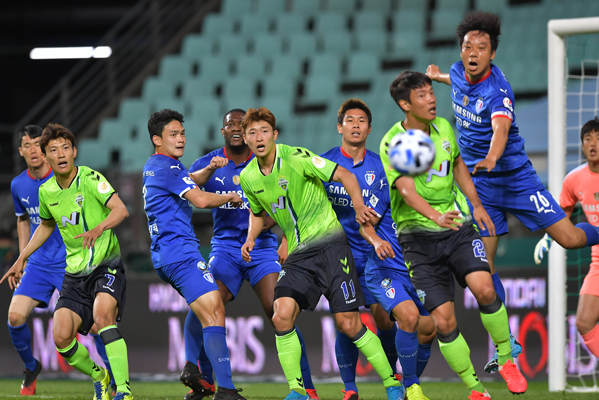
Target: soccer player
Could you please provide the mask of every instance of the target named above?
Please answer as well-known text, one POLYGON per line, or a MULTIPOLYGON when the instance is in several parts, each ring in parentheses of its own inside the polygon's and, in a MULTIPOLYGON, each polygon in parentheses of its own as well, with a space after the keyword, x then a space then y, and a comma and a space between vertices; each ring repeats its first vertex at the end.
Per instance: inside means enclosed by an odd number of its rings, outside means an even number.
MULTIPOLYGON (((366 306, 372 311, 377 327, 377 335, 380 339, 394 374, 399 352, 405 379, 410 378, 403 382, 410 397, 418 398, 415 392, 420 390, 416 370, 416 360, 421 359, 423 363, 427 362, 430 355, 430 343, 423 347, 428 347, 428 352, 417 357, 418 345, 416 330, 419 314, 415 306, 401 314, 400 330, 390 318, 391 314, 382 307, 381 299, 375 298, 366 282, 365 268, 373 247, 360 234, 360 225, 356 221, 350 197, 339 182, 323 182, 328 197, 349 241, 366 306)), ((369 200, 376 205, 376 196, 372 191, 386 175, 379 156, 375 153, 366 149, 366 141, 371 131, 372 115, 367 105, 359 99, 353 98, 344 102, 339 108, 337 129, 341 137, 341 145, 321 154, 321 157, 336 163, 354 174, 360 186, 364 202, 368 205, 369 200)), ((349 337, 337 331, 336 345, 335 347, 340 373, 345 386, 344 400, 359 400, 358 389, 355 382, 357 361, 359 355, 358 350, 349 337)), ((384 228, 393 230, 390 210, 386 215, 391 224, 383 224, 384 228)), ((428 335, 434 334, 434 327, 430 319, 428 335)), ((408 300, 408 298, 399 293, 397 299, 408 300)), ((422 308, 425 316, 429 314, 422 308)), ((380 286, 381 282, 377 282, 376 287, 380 286)))
MULTIPOLYGON (((199 244, 191 222, 192 212, 191 204, 199 208, 214 208, 228 203, 241 204, 242 200, 236 193, 218 194, 205 192, 199 189, 189 176, 186 167, 178 160, 184 154, 185 144, 184 115, 169 109, 165 109, 152 114, 148 123, 149 134, 156 153, 147 160, 143 172, 143 185, 144 207, 148 220, 148 227, 152 242, 151 249, 153 265, 161 279, 171 284, 186 301, 203 326, 202 332, 207 356, 213 367, 219 385, 213 400, 244 400, 232 382, 229 351, 226 343, 225 310, 209 265, 204 261, 199 250, 199 244)), ((197 392, 203 396, 213 394, 211 386, 206 382, 199 382, 197 392)))
MULTIPOLYGON (((543 229, 564 248, 573 249, 599 244, 599 229, 587 223, 573 225, 539 179, 524 150, 524 140, 519 134, 514 109, 514 96, 510 85, 501 70, 492 63, 498 46, 501 27, 499 18, 494 14, 477 11, 468 14, 458 26, 456 30, 461 51, 461 61, 452 66, 449 74, 443 74, 437 66, 431 64, 427 69, 427 74, 433 80, 452 86, 452 103, 460 136, 459 142, 464 160, 471 174, 480 199, 496 227, 496 235, 490 235, 488 230, 481 232, 489 261, 495 289, 503 302, 505 302, 505 291, 493 263, 498 244, 498 236, 508 233, 506 212, 515 216, 532 231, 543 229)), ((485 366, 485 372, 497 371, 497 354, 485 366)), ((521 346, 512 340, 512 353, 514 357, 521 352, 521 346)))
MULTIPOLYGON (((587 220, 597 226, 599 225, 599 118, 596 117, 584 124, 581 130, 582 149, 587 162, 570 172, 564 180, 559 202, 569 219, 575 206, 579 201, 584 211, 587 220)), ((595 356, 599 358, 599 327, 597 323, 599 319, 599 246, 592 246, 592 260, 589 272, 585 278, 581 288, 576 318, 576 324, 578 331, 582 336, 587 347, 595 356)), ((543 257, 543 252, 548 250, 553 240, 546 233, 536 246, 534 257, 536 263, 540 264, 543 257)))
POLYGON ((279 132, 275 129, 275 116, 267 109, 263 107, 257 109, 249 109, 242 121, 245 142, 256 156, 241 173, 241 185, 250 205, 251 210, 247 240, 241 248, 243 259, 248 262, 252 261, 251 253, 262 230, 266 213, 270 214, 287 236, 289 255, 280 273, 275 290, 274 314, 273 319, 279 358, 291 391, 285 400, 307 399, 300 368, 301 349, 294 323, 301 309, 313 310, 323 294, 328 300, 339 330, 350 337, 356 345, 366 356, 382 379, 389 399, 403 399, 404 389, 393 373, 378 338, 363 325, 359 316, 358 309, 364 302, 350 247, 344 232, 332 209, 321 181, 333 180, 341 182, 353 201, 356 217, 362 223, 374 214, 363 202, 359 185, 355 177, 343 167, 315 155, 308 150, 274 143, 279 132))
POLYGON ((452 369, 456 372, 471 391, 470 400, 481 399, 490 397, 477 377, 469 357, 469 348, 458 329, 454 308, 454 276, 462 288, 469 287, 478 302, 483 324, 497 346, 499 371, 512 393, 524 393, 528 385, 514 362, 511 354, 507 311, 495 292, 483 244, 476 228, 473 224, 473 218, 481 230, 488 230, 491 235, 495 235, 493 223, 481 204, 467 168, 461 157, 453 131, 447 120, 436 116, 436 101, 430 78, 424 74, 412 71, 403 71, 390 85, 391 96, 405 114, 405 119, 394 125, 381 140, 380 152, 390 189, 392 215, 397 227, 398 239, 414 286, 425 300, 424 305, 434 319, 441 352, 452 369), (404 133, 407 129, 418 129, 428 133, 436 148, 435 161, 429 172, 413 178, 401 174, 390 165, 387 153, 389 144, 395 135, 404 133), (467 195, 473 208, 471 213, 462 191, 467 195))
POLYGON ((106 179, 99 173, 85 166, 74 166, 74 160, 77 154, 73 132, 58 124, 50 124, 44 129, 40 142, 41 150, 55 175, 39 187, 39 214, 41 223, 15 263, 0 282, 7 278, 11 288, 19 283, 28 258, 49 239, 57 224, 66 248, 66 271, 53 319, 53 336, 58 351, 70 365, 92 378, 95 392, 94 399, 108 400, 109 375, 107 370, 98 366, 92 361, 86 348, 76 340, 77 332, 86 335, 95 323, 105 347, 117 387, 117 393, 113 400, 128 400, 133 399, 129 385, 127 347, 116 325, 121 318, 124 309, 126 280, 125 271, 121 260, 119 243, 112 229, 120 224, 128 215, 127 209, 106 179))

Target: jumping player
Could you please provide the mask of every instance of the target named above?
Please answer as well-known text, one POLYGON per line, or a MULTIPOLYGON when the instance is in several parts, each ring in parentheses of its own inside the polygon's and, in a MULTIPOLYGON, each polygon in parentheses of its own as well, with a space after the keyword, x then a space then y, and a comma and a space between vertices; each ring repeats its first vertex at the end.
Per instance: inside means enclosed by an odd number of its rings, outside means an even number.
MULTIPOLYGON (((452 86, 452 103, 460 136, 459 142, 463 158, 471 174, 480 199, 496 227, 496 236, 490 235, 489 230, 481 231, 489 261, 495 289, 503 302, 505 302, 505 291, 493 264, 498 244, 498 236, 508 233, 506 212, 515 216, 532 231, 543 229, 564 248, 573 249, 599 244, 599 229, 587 223, 573 225, 539 179, 524 150, 524 140, 519 134, 514 108, 514 96, 510 85, 501 70, 492 63, 498 46, 501 27, 499 18, 494 14, 477 11, 468 14, 456 29, 461 52, 461 61, 454 64, 449 74, 443 74, 435 64, 428 67, 427 74, 432 79, 452 86)), ((497 370, 497 354, 484 368, 487 373, 497 370)), ((512 339, 512 355, 517 356, 521 351, 521 346, 512 339)))
POLYGON ((515 364, 511 355, 507 311, 495 292, 483 244, 473 223, 474 219, 481 230, 487 230, 494 236, 494 225, 481 204, 467 168, 461 157, 453 131, 447 120, 436 116, 436 101, 430 78, 419 72, 405 71, 392 82, 390 89, 391 96, 405 114, 405 119, 394 125, 381 141, 380 152, 390 189, 392 215, 397 227, 399 243, 414 286, 424 299, 424 306, 434 319, 441 352, 452 369, 456 372, 471 391, 469 399, 476 400, 490 397, 477 377, 469 357, 469 348, 458 329, 454 309, 454 276, 463 288, 469 287, 478 302, 482 321, 497 347, 499 370, 510 391, 517 394, 526 392, 527 383, 515 364), (390 165, 387 153, 389 144, 395 135, 404 134, 407 129, 418 129, 429 134, 436 148, 434 164, 428 172, 414 178, 400 174, 390 165), (473 208, 471 213, 461 189, 467 195, 473 208))

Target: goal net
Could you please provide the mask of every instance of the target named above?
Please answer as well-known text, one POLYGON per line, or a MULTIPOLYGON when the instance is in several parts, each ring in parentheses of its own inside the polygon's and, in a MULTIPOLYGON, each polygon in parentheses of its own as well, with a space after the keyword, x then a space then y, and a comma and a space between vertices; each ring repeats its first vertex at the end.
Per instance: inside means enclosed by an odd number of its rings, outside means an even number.
MULTIPOLYGON (((548 61, 549 141, 548 154, 549 190, 558 200, 562 183, 566 173, 585 162, 581 148, 580 131, 584 123, 599 114, 599 17, 552 20, 548 22, 548 61)), ((599 391, 597 379, 599 374, 598 361, 586 348, 576 328, 575 322, 579 291, 590 264, 590 250, 586 249, 567 252, 556 243, 550 250, 548 283, 549 299, 549 391, 599 391)), ((577 222, 585 220, 584 212, 577 210, 573 217, 577 222)))

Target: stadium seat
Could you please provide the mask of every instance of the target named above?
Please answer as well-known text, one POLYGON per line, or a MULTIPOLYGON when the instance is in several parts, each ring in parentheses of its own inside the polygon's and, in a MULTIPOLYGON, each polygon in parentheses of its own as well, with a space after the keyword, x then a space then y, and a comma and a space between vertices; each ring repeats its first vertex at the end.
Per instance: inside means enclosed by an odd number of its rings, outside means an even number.
POLYGON ((347 31, 347 24, 348 20, 346 15, 338 13, 332 13, 328 12, 316 15, 314 19, 314 31, 325 35, 330 32, 347 31))
POLYGON ((433 40, 450 40, 455 39, 455 30, 457 26, 463 18, 464 12, 456 10, 437 10, 433 12, 432 19, 432 29, 430 33, 429 38, 433 40))
POLYGON ((327 8, 326 8, 328 12, 333 12, 337 13, 350 14, 356 11, 357 5, 357 0, 327 0, 327 8))
MULTIPOLYGON (((259 102, 257 101, 255 96, 246 96, 245 93, 240 93, 232 98, 225 98, 223 104, 223 108, 225 111, 233 109, 238 108, 244 109, 246 110, 250 108, 257 108, 261 106, 261 101, 259 102)), ((218 119, 218 125, 213 125, 218 127, 219 130, 222 125, 222 114, 219 118, 215 118, 215 120, 218 119)))
POLYGON ((399 3, 399 9, 400 11, 409 10, 416 10, 424 12, 426 11, 428 6, 428 2, 427 1, 417 0, 400 0, 399 3))
POLYGON ((221 14, 226 15, 233 16, 246 15, 252 11, 252 2, 248 0, 241 1, 237 0, 223 0, 221 6, 221 14))
POLYGON ((153 146, 148 136, 144 135, 131 140, 121 141, 121 146, 119 146, 119 156, 120 168, 123 173, 130 173, 141 172, 147 160, 154 152, 153 146))
POLYGON ((147 119, 150 117, 150 103, 140 98, 127 98, 122 100, 119 106, 118 116, 120 120, 125 121, 132 122, 140 120, 147 119))
POLYGON ((347 79, 351 81, 368 81, 379 72, 380 66, 380 58, 375 54, 362 52, 364 53, 356 53, 352 54, 348 57, 347 72, 347 79))
POLYGON ((290 101, 296 97, 297 88, 297 84, 295 79, 291 77, 281 76, 275 76, 264 80, 262 87, 262 98, 286 98, 290 101))
POLYGON ((144 82, 142 88, 142 98, 149 100, 154 100, 158 98, 168 97, 172 99, 175 95, 175 91, 176 87, 172 83, 157 77, 148 77, 144 82))
POLYGON ((98 139, 103 143, 113 143, 118 146, 121 141, 126 140, 131 138, 131 123, 129 122, 116 119, 112 118, 107 118, 101 121, 99 126, 98 139))
POLYGON ((223 86, 222 95, 224 100, 227 101, 233 100, 239 97, 249 99, 255 99, 256 95, 256 81, 245 77, 233 77, 235 78, 230 78, 223 82, 223 86))
POLYGON ((305 33, 299 33, 288 37, 288 54, 297 56, 302 57, 308 57, 313 55, 317 50, 317 41, 316 36, 311 34, 305 33))
POLYGON ((210 118, 215 115, 220 115, 222 111, 220 101, 214 98, 208 97, 204 97, 200 96, 195 98, 188 103, 189 114, 191 119, 193 118, 194 120, 210 118))
POLYGON ((362 11, 379 11, 384 13, 388 13, 392 10, 393 0, 370 0, 362 2, 362 11))
POLYGON ((212 38, 206 37, 196 34, 190 34, 192 35, 187 35, 183 41, 181 52, 181 55, 185 58, 191 60, 196 60, 204 56, 212 55, 214 46, 212 38))
POLYGON ((501 15, 508 6, 508 0, 475 0, 475 6, 477 10, 492 12, 501 15))
MULTIPOLYGON (((293 114, 293 108, 294 104, 293 99, 292 101, 293 97, 286 96, 267 96, 262 98, 260 102, 261 106, 268 108, 276 117, 276 127, 284 126, 287 127, 291 124, 290 120, 293 114)), ((295 85, 295 82, 292 83, 295 85)))
POLYGON ((282 53, 283 43, 281 36, 274 35, 268 34, 270 35, 260 35, 255 37, 251 40, 253 49, 252 54, 259 56, 273 56, 275 57, 282 53))
POLYGON ((234 60, 236 75, 253 79, 255 79, 263 77, 266 71, 266 61, 264 57, 260 56, 240 56, 234 60))
POLYGON ((271 21, 263 16, 261 15, 251 15, 238 14, 243 16, 243 18, 240 18, 240 34, 246 36, 254 36, 258 34, 262 34, 267 33, 270 29, 271 21))
POLYGON ((445 10, 443 11, 450 10, 465 11, 469 5, 470 1, 468 0, 436 0, 435 7, 436 10, 445 10))
POLYGON ((404 32, 408 33, 414 31, 421 32, 425 32, 426 26, 426 16, 425 12, 417 10, 405 10, 400 12, 392 14, 391 18, 393 30, 395 32, 404 32))
POLYGON ((329 54, 342 55, 349 54, 352 50, 352 37, 349 33, 345 32, 331 32, 322 36, 321 38, 323 45, 323 51, 329 54))
POLYGON ((178 55, 168 55, 163 57, 160 64, 159 73, 159 77, 172 83, 180 83, 190 78, 192 74, 193 65, 191 61, 178 55))
POLYGON ((186 107, 186 103, 182 100, 177 99, 173 98, 159 98, 154 100, 153 105, 151 109, 152 112, 159 111, 165 109, 170 109, 179 112, 185 116, 187 113, 186 107))
POLYGON ((379 30, 372 31, 365 31, 357 32, 354 39, 357 45, 357 51, 367 51, 375 53, 379 55, 383 55, 388 52, 388 36, 386 32, 379 30))
POLYGON ((83 138, 77 145, 77 159, 78 163, 84 160, 85 165, 96 170, 103 170, 109 167, 110 159, 110 148, 100 141, 100 140, 92 138, 83 138))
POLYGON ((263 15, 277 15, 285 12, 286 2, 278 0, 256 0, 257 2, 256 13, 263 15))
POLYGON ((419 49, 423 48, 424 42, 424 32, 418 31, 404 31, 393 34, 390 39, 390 55, 404 59, 414 58, 419 49))
POLYGON ((219 82, 223 80, 229 75, 230 71, 230 60, 226 58, 218 57, 205 57, 200 60, 199 65, 199 71, 198 76, 202 78, 211 79, 215 81, 219 82))
POLYGON ((321 10, 321 0, 293 0, 292 7, 293 14, 310 15, 314 15, 318 14, 321 10))
POLYGON ((302 15, 285 13, 277 16, 276 15, 275 24, 276 33, 284 35, 298 32, 304 32, 307 27, 307 18, 302 15))
POLYGON ((353 26, 354 30, 360 31, 371 30, 377 30, 386 31, 387 25, 387 14, 379 12, 373 11, 362 11, 364 12, 357 13, 353 15, 353 26))
POLYGON ((271 60, 270 75, 275 76, 283 76, 292 78, 296 78, 303 74, 303 59, 299 57, 293 55, 277 56, 271 60))
POLYGON ((339 82, 337 77, 325 76, 308 76, 304 82, 304 95, 302 99, 302 103, 326 103, 330 98, 338 93, 340 88, 339 82))
POLYGON ((232 58, 247 52, 247 43, 244 37, 239 35, 221 35, 217 41, 218 54, 222 57, 228 58, 232 58))
POLYGON ((231 34, 234 32, 235 26, 230 16, 226 15, 216 14, 209 14, 204 20, 202 28, 202 35, 206 37, 217 38, 224 34, 231 34))
POLYGON ((323 54, 318 54, 311 58, 309 66, 309 72, 311 75, 330 76, 339 76, 342 72, 342 60, 339 56, 332 54, 325 53, 323 54))
POLYGON ((199 98, 211 98, 215 93, 215 86, 213 80, 206 78, 195 78, 187 81, 182 87, 182 93, 181 98, 187 101, 193 101, 199 98))

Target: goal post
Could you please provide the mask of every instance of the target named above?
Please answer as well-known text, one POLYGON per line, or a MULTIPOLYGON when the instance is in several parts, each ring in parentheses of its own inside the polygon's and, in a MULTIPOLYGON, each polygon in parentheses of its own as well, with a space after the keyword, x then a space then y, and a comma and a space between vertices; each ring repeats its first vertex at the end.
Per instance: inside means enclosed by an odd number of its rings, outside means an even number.
MULTIPOLYGON (((559 199, 561 188, 566 172, 566 154, 567 150, 566 131, 566 90, 568 69, 566 54, 566 38, 573 35, 599 33, 599 17, 585 18, 550 20, 548 24, 548 188, 555 199, 559 199)), ((566 360, 567 326, 566 321, 567 309, 566 304, 567 300, 566 285, 567 281, 566 260, 566 251, 560 246, 555 244, 550 248, 548 263, 548 306, 549 310, 548 327, 549 338, 548 367, 549 391, 563 391, 566 387, 566 360)))

